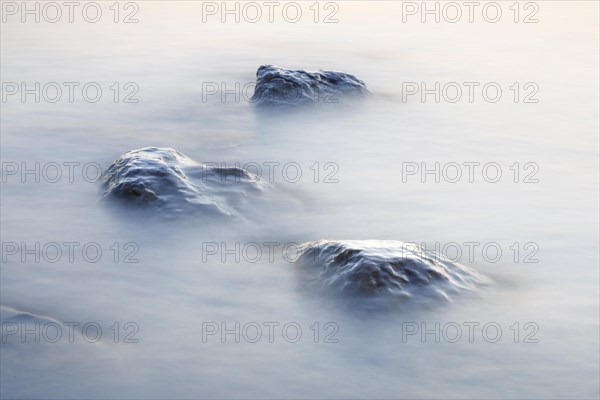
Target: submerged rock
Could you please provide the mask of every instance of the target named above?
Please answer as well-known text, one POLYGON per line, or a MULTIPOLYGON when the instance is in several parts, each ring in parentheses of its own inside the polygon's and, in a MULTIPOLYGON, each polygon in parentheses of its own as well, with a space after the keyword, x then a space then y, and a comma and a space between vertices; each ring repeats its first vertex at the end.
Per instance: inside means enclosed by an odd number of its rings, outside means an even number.
POLYGON ((0 322, 3 327, 5 323, 28 324, 44 324, 60 322, 55 319, 51 317, 40 315, 6 306, 0 306, 0 322))
POLYGON ((103 175, 104 197, 122 200, 137 206, 154 208, 163 211, 173 213, 185 212, 187 213, 200 212, 206 215, 234 215, 233 206, 253 191, 260 191, 264 185, 257 176, 241 168, 229 167, 229 168, 197 163, 178 151, 168 148, 147 147, 142 149, 127 152, 113 162, 103 175))
POLYGON ((303 244, 300 248, 298 263, 308 285, 313 288, 331 290, 336 292, 373 297, 391 297, 401 301, 429 301, 434 300, 451 301, 452 296, 477 291, 481 285, 486 283, 487 279, 468 267, 448 261, 436 253, 425 250, 416 244, 393 241, 370 240, 362 241, 334 241, 322 240, 303 244))
POLYGON ((254 93, 251 101, 259 105, 281 105, 286 106, 303 105, 313 103, 339 103, 342 97, 355 96, 365 96, 370 94, 364 82, 352 75, 341 72, 320 70, 312 72, 301 70, 289 70, 271 65, 261 65, 257 71, 257 80, 254 93))

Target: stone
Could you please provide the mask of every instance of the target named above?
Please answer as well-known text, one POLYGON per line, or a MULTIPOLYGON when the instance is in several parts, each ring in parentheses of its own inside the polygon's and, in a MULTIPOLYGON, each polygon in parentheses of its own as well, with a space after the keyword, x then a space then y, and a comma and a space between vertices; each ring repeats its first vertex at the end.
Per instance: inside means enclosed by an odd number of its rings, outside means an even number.
POLYGON ((105 198, 120 200, 125 203, 141 208, 149 208, 171 214, 198 212, 207 215, 232 215, 236 213, 231 206, 252 192, 261 192, 265 186, 256 175, 240 168, 215 166, 198 163, 181 153, 170 148, 147 147, 125 153, 112 163, 102 177, 105 198))
POLYGON ((490 281, 469 267, 450 262, 434 252, 428 251, 415 244, 389 240, 339 241, 321 240, 301 245, 297 262, 305 283, 311 288, 330 292, 351 294, 355 296, 376 297, 391 297, 403 301, 435 301, 450 302, 454 296, 475 292, 490 281))
POLYGON ((339 103, 343 98, 358 97, 364 97, 370 94, 364 82, 352 75, 341 72, 320 70, 312 72, 301 70, 290 70, 271 65, 263 65, 258 68, 255 90, 251 102, 261 106, 292 106, 305 105, 313 103, 339 103))

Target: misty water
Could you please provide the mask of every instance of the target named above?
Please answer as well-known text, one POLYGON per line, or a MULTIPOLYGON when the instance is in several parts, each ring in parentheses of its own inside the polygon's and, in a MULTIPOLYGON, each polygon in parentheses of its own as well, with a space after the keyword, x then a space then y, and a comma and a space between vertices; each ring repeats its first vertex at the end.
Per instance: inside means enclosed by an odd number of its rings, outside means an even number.
POLYGON ((302 19, 292 24, 275 12, 274 22, 221 21, 219 12, 204 19, 202 2, 137 2, 136 23, 121 23, 133 9, 123 9, 116 24, 109 3, 101 2, 103 15, 99 23, 88 23, 75 13, 75 23, 24 22, 11 14, 1 28, 2 112, 1 116, 2 210, 1 318, 3 323, 0 392, 4 398, 597 398, 599 394, 598 2, 537 1, 536 24, 521 21, 533 10, 521 7, 518 24, 508 2, 503 2, 500 22, 488 23, 476 12, 474 22, 421 21, 419 13, 404 22, 402 2, 337 2, 332 9, 319 2, 318 23, 310 3, 301 3, 302 19), (286 255, 285 244, 321 240, 402 240, 441 250, 492 281, 479 293, 428 306, 410 304, 363 309, 360 299, 310 292, 286 255), (237 204, 238 216, 219 218, 181 215, 166 218, 157 211, 138 211, 117 202, 103 202, 96 166, 105 169, 124 152, 149 146, 174 148, 199 163, 238 164, 261 176, 265 189, 237 204), (372 95, 361 101, 346 101, 287 111, 260 111, 248 101, 259 65, 309 70, 326 69, 352 73, 365 82, 372 95), (63 88, 62 98, 52 104, 53 91, 36 103, 33 95, 7 95, 6 82, 57 83, 63 88), (414 87, 407 83, 458 83, 463 92, 460 100, 408 94, 414 87), (52 344, 48 337, 5 332, 24 321, 58 324, 64 336, 52 344), (95 342, 76 329, 71 343, 66 322, 100 325, 103 335, 95 342), (85 100, 80 88, 91 81, 102 87, 102 96, 96 103, 85 100), (484 99, 481 88, 490 81, 503 90, 497 103, 484 99), (422 175, 436 166, 461 165, 462 177, 453 183, 455 169, 422 175), (500 167, 499 180, 481 171, 488 162, 500 167), (88 244, 103 251, 99 258, 81 253, 88 244), (64 82, 79 82, 71 103, 64 82), (473 103, 463 82, 476 82, 473 103), (470 182, 466 163, 479 163, 470 182), (77 243, 72 260, 64 243, 77 243), (54 162, 61 166, 61 179, 55 179, 54 162), (57 256, 51 242, 60 244, 63 256, 57 256), (263 253, 257 257, 250 244, 258 244, 263 253), (256 324, 263 333, 253 344, 256 324), (465 243, 475 242, 472 258, 465 243), (322 21, 333 11, 334 24, 322 21))

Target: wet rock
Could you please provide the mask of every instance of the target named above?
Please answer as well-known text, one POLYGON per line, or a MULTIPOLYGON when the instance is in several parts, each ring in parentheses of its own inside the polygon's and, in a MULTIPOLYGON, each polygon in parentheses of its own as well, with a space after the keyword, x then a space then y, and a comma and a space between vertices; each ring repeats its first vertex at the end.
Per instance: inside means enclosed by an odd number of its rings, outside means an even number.
POLYGON ((152 208, 168 213, 201 213, 205 215, 233 215, 235 206, 251 193, 260 191, 265 187, 257 176, 243 169, 232 167, 228 168, 198 163, 176 150, 169 148, 146 147, 142 149, 127 152, 112 163, 103 176, 104 198, 117 199, 136 206, 152 208))
POLYGON ((353 96, 363 97, 370 94, 364 82, 352 75, 341 72, 320 70, 312 72, 301 70, 289 70, 271 65, 263 65, 258 68, 255 90, 251 101, 261 106, 266 105, 290 106, 305 105, 313 103, 339 103, 341 99, 353 96))
MULTIPOLYGON (((30 343, 39 342, 40 337, 36 337, 32 332, 46 332, 45 327, 52 324, 60 330, 63 323, 52 317, 32 313, 27 311, 17 309, 5 306, 0 306, 0 334, 2 337, 2 345, 23 342, 23 338, 26 337, 30 340, 30 343), (30 332, 28 336, 24 332, 30 332)), ((51 336, 55 333, 57 328, 52 328, 51 336)))
POLYGON ((470 268, 444 259, 436 253, 425 250, 415 244, 398 241, 381 241, 377 240, 355 241, 334 241, 322 240, 303 244, 300 248, 298 263, 306 282, 311 288, 368 297, 391 297, 401 301, 409 300, 422 302, 435 300, 450 301, 453 296, 476 291, 489 280, 470 268))
POLYGON ((3 325, 7 323, 25 324, 29 324, 33 325, 38 324, 43 325, 41 324, 55 323, 59 321, 51 317, 34 314, 26 311, 15 309, 10 307, 0 306, 0 321, 3 325))

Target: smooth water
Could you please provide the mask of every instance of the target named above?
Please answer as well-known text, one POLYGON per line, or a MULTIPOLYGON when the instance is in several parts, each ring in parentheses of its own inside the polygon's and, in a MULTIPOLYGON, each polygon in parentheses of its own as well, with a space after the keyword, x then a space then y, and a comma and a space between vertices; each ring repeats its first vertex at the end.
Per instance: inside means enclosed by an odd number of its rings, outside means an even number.
MULTIPOLYGON (((1 315, 4 332, 1 348, 1 396, 10 398, 599 398, 599 381, 598 2, 536 1, 538 23, 514 23, 510 2, 500 2, 504 16, 499 23, 488 23, 477 13, 475 23, 421 22, 417 14, 403 23, 403 2, 336 2, 338 23, 315 23, 310 3, 300 3, 304 14, 298 23, 288 23, 276 13, 274 22, 220 21, 220 13, 202 22, 202 2, 137 1, 139 23, 113 23, 111 4, 102 2, 103 19, 95 25, 76 18, 75 23, 22 22, 12 15, 1 25, 1 82, 29 83, 78 82, 74 102, 68 102, 66 89, 57 103, 10 95, 1 105, 2 223, 1 315), (463 252, 459 261, 494 280, 481 296, 459 298, 438 307, 402 307, 368 312, 338 297, 318 296, 306 290, 284 253, 284 244, 320 239, 393 239, 444 247, 454 256, 453 243, 463 252), (82 165, 108 167, 121 153, 148 146, 173 147, 198 162, 246 165, 253 173, 258 163, 270 189, 248 200, 242 217, 233 219, 161 218, 100 201, 101 186, 82 178, 82 165), (322 68, 350 73, 365 81, 373 96, 366 101, 319 105, 311 109, 273 115, 259 111, 242 96, 213 94, 215 86, 234 90, 254 81, 256 70, 262 63, 311 70, 322 68), (405 82, 434 83, 495 82, 504 90, 498 103, 487 102, 477 88, 472 104, 464 94, 457 103, 404 95, 412 87, 405 82), (34 318, 19 313, 32 313, 43 326, 51 321, 62 327, 63 338, 52 344, 45 330, 38 344, 34 335, 6 334, 18 322, 34 318), (408 167, 444 165, 463 165, 459 183, 430 175, 406 175, 408 167), (99 324, 102 339, 90 344, 79 331, 71 344, 64 322, 99 324), (471 184, 464 163, 499 164, 503 177, 495 184, 477 168, 471 184), (79 88, 96 81, 104 93, 96 104, 84 100, 79 88), (64 174, 56 183, 51 165, 75 162, 73 183, 64 174), (90 242, 103 251, 96 263, 80 251, 90 242), (235 330, 239 321, 239 344, 234 333, 208 335, 212 328, 235 330), (521 101, 537 86, 536 104, 521 101), (71 263, 65 244, 78 243, 71 263), (257 260, 249 243, 259 244, 263 253, 257 260), (137 86, 136 103, 122 102, 137 86), (472 261, 468 257, 469 242, 478 243, 472 261), (116 81, 120 90, 117 103, 110 88, 116 81), (518 103, 510 87, 517 81, 520 90, 518 103), (264 243, 277 242, 271 258, 264 243), (40 163, 40 173, 22 173, 40 163), (495 244, 488 254, 481 254, 485 244, 495 244), (499 246, 503 253, 496 262, 493 250, 499 246), (454 341, 456 326, 462 327, 462 336, 454 341), (252 344, 258 324, 263 334, 252 344), (60 243, 61 257, 50 244, 60 243), (496 327, 503 331, 494 344, 496 327), (286 336, 280 330, 291 323, 286 336)), ((320 2, 320 20, 333 11, 320 2)), ((521 19, 530 12, 521 2, 521 19)))

